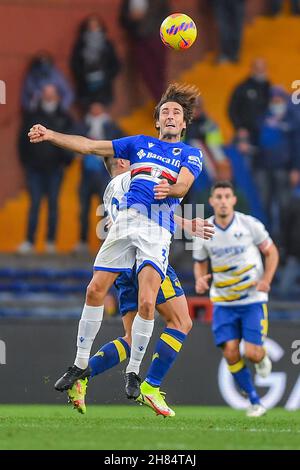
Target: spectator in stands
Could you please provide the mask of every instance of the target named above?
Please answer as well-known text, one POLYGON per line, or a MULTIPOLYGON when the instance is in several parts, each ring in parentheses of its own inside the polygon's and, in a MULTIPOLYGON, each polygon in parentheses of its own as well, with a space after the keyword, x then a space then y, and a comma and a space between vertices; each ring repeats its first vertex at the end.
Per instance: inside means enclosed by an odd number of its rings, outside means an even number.
POLYGON ((256 161, 255 176, 264 207, 268 217, 270 229, 274 236, 280 236, 281 229, 284 225, 284 218, 289 202, 290 197, 289 174, 291 170, 298 167, 299 163, 299 146, 297 136, 297 123, 289 110, 288 106, 289 96, 282 87, 278 86, 271 87, 271 94, 269 107, 260 129, 259 142, 259 153, 256 161))
POLYGON ((220 50, 218 60, 219 63, 223 63, 228 61, 237 62, 239 58, 242 37, 245 11, 245 0, 213 0, 212 4, 219 31, 220 41, 220 50))
MULTIPOLYGON (((257 154, 258 148, 252 144, 249 131, 244 128, 239 128, 236 133, 234 137, 232 143, 225 147, 229 149, 230 147, 235 148, 245 163, 246 167, 252 172, 254 164, 254 159, 257 154)), ((227 149, 226 152, 227 155, 227 149)))
MULTIPOLYGON (((80 196, 81 215, 80 220, 81 229, 80 234, 80 241, 74 251, 81 254, 88 252, 88 248, 87 239, 89 227, 89 214, 92 196, 97 195, 101 200, 106 186, 110 179, 102 160, 98 157, 93 155, 89 155, 82 159, 82 170, 80 188, 79 192, 80 196)), ((94 102, 90 106, 84 120, 84 134, 91 139, 100 140, 112 140, 118 138, 123 137, 123 133, 110 116, 103 105, 98 102, 94 102)))
POLYGON ((185 137, 186 142, 191 145, 203 148, 205 157, 205 167, 211 181, 218 179, 229 179, 230 177, 228 162, 222 146, 223 144, 223 138, 219 127, 208 115, 205 109, 203 100, 200 96, 195 103, 193 119, 192 123, 188 126, 185 137))
MULTIPOLYGON (((283 5, 283 0, 269 0, 269 8, 270 14, 275 16, 281 12, 283 5)), ((290 0, 290 2, 291 10, 292 14, 299 15, 300 13, 300 1, 298 0, 290 0)))
POLYGON ((252 143, 257 144, 259 123, 268 108, 270 89, 271 84, 268 78, 267 66, 265 60, 261 58, 256 58, 251 65, 251 74, 247 79, 237 86, 232 95, 229 104, 229 117, 235 129, 245 128, 249 131, 252 143))
POLYGON ((103 20, 94 15, 87 17, 80 26, 79 32, 74 45, 71 57, 71 68, 77 88, 77 94, 80 102, 83 107, 88 106, 91 102, 98 101, 105 105, 110 105, 113 101, 114 96, 113 89, 113 82, 120 69, 120 62, 117 56, 114 45, 108 38, 103 20))
POLYGON ((167 49, 162 46, 159 35, 159 29, 162 21, 170 12, 168 0, 123 0, 121 7, 120 20, 121 25, 128 33, 130 39, 134 59, 136 63, 136 69, 141 75, 150 93, 155 100, 159 100, 165 87, 166 77, 166 61, 167 49))
POLYGON ((55 65, 52 57, 48 52, 42 51, 33 58, 30 64, 22 87, 21 98, 22 107, 25 112, 31 112, 36 110, 40 102, 43 89, 45 85, 50 84, 55 86, 60 97, 60 105, 63 110, 68 110, 73 102, 74 97, 72 89, 62 73, 55 65))
POLYGON ((300 169, 296 170, 293 170, 290 175, 290 179, 292 187, 292 196, 287 208, 286 217, 286 223, 283 229, 285 236, 284 242, 286 258, 286 263, 283 269, 278 292, 280 296, 288 298, 294 294, 295 294, 299 300, 299 285, 296 284, 297 278, 300 282, 300 201, 300 169))
POLYGON ((19 151, 21 162, 24 168, 29 195, 31 204, 29 214, 26 239, 18 248, 19 253, 25 254, 33 252, 40 205, 43 196, 46 196, 48 204, 48 228, 47 235, 46 252, 53 253, 56 251, 55 245, 58 211, 58 198, 63 178, 64 170, 65 166, 71 162, 73 155, 68 151, 53 146, 49 143, 44 143, 38 147, 31 145, 27 137, 28 129, 37 122, 39 122, 47 127, 59 132, 67 133, 72 131, 72 122, 67 112, 63 110, 58 90, 54 85, 46 85, 42 90, 41 100, 36 110, 25 115, 19 138, 19 151))
POLYGON ((232 172, 232 179, 238 195, 238 210, 248 213, 256 217, 265 224, 266 222, 266 215, 263 209, 262 204, 253 176, 253 171, 254 161, 258 151, 258 148, 251 143, 249 132, 245 129, 239 129, 236 134, 232 142, 224 147, 225 154, 230 161, 232 172))
POLYGON ((297 152, 294 159, 294 167, 299 170, 300 170, 300 131, 299 133, 300 127, 300 103, 296 103, 298 102, 292 99, 294 98, 291 95, 291 99, 288 100, 288 103, 287 112, 293 122, 294 127, 296 130, 293 135, 293 146, 296 150, 297 152))

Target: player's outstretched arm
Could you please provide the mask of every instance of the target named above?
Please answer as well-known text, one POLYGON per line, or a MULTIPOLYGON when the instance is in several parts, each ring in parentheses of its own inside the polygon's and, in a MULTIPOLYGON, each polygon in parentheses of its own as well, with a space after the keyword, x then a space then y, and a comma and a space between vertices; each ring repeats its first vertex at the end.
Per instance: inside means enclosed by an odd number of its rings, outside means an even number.
POLYGON ((213 237, 214 231, 214 225, 206 220, 201 218, 187 219, 181 217, 175 214, 174 217, 175 223, 183 229, 189 234, 193 236, 201 238, 207 240, 213 237))
POLYGON ((31 143, 38 143, 47 141, 57 146, 75 152, 73 153, 90 154, 95 154, 104 157, 110 157, 114 155, 113 145, 111 141, 98 141, 89 139, 81 136, 62 134, 49 129, 39 124, 35 124, 30 130, 28 134, 31 143))

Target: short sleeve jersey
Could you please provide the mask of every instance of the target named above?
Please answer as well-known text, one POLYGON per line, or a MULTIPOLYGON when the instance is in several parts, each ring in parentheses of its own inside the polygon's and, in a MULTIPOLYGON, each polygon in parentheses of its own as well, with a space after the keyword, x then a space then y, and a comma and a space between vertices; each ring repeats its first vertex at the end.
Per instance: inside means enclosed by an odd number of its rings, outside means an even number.
POLYGON ((155 185, 160 183, 162 179, 167 179, 170 185, 176 183, 181 168, 186 167, 196 179, 202 171, 203 157, 201 150, 190 146, 182 142, 170 143, 155 138, 142 135, 122 138, 112 141, 115 155, 116 158, 122 158, 130 161, 130 165, 131 181, 129 190, 120 203, 120 210, 126 208, 133 207, 145 213, 149 217, 172 232, 174 232, 174 211, 179 202, 179 198, 166 198, 162 201, 154 199, 154 193, 153 189, 155 185))

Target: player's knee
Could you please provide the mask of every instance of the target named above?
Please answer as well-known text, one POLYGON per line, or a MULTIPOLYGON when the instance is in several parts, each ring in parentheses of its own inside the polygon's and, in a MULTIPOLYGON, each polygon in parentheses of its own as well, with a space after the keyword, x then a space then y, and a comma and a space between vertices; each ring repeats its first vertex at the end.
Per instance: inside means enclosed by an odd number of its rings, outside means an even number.
POLYGON ((92 280, 88 286, 86 292, 86 299, 87 303, 90 302, 103 302, 105 297, 106 293, 105 289, 98 283, 97 283, 92 280))
POLYGON ((189 316, 186 318, 179 318, 181 317, 176 318, 172 318, 172 319, 167 321, 167 327, 170 328, 177 330, 185 334, 186 335, 189 333, 192 328, 193 324, 191 319, 189 316))
POLYGON ((240 359, 240 353, 238 348, 229 347, 225 347, 223 350, 223 355, 229 364, 233 364, 237 363, 240 359))
POLYGON ((245 357, 249 360, 254 363, 256 363, 260 362, 263 358, 265 354, 265 352, 263 348, 253 348, 249 349, 246 349, 245 353, 245 357))
POLYGON ((143 296, 140 300, 139 305, 139 313, 143 318, 148 319, 153 319, 154 315, 155 308, 155 304, 154 300, 145 297, 144 299, 143 296))

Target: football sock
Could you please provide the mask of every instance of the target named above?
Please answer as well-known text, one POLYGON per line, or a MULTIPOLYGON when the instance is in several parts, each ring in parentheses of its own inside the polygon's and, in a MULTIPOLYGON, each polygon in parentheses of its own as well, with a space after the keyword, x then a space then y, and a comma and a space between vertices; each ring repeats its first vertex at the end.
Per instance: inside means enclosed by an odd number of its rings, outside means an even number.
POLYGON ((154 320, 145 320, 137 313, 134 319, 132 327, 132 340, 130 360, 126 369, 126 373, 133 372, 138 375, 141 363, 147 348, 149 342, 152 335, 154 324, 154 320))
POLYGON ((104 306, 98 306, 100 307, 89 306, 85 304, 83 309, 81 318, 79 323, 77 341, 77 354, 75 360, 75 365, 81 369, 86 369, 88 365, 89 358, 92 345, 95 338, 100 328, 103 316, 104 306))
POLYGON ((123 338, 119 337, 118 338, 104 345, 94 356, 90 358, 89 363, 91 370, 91 377, 95 376, 102 373, 118 364, 123 361, 130 356, 130 348, 127 342, 123 338))
POLYGON ((228 365, 228 367, 240 389, 247 393, 249 399, 252 404, 260 404, 260 399, 255 389, 251 375, 250 370, 246 366, 242 359, 234 365, 228 365))
POLYGON ((179 352, 186 337, 185 334, 175 329, 169 328, 165 328, 164 332, 163 332, 158 341, 152 358, 152 362, 146 376, 145 381, 152 386, 159 387, 162 381, 166 375, 170 368, 174 362, 179 352))

